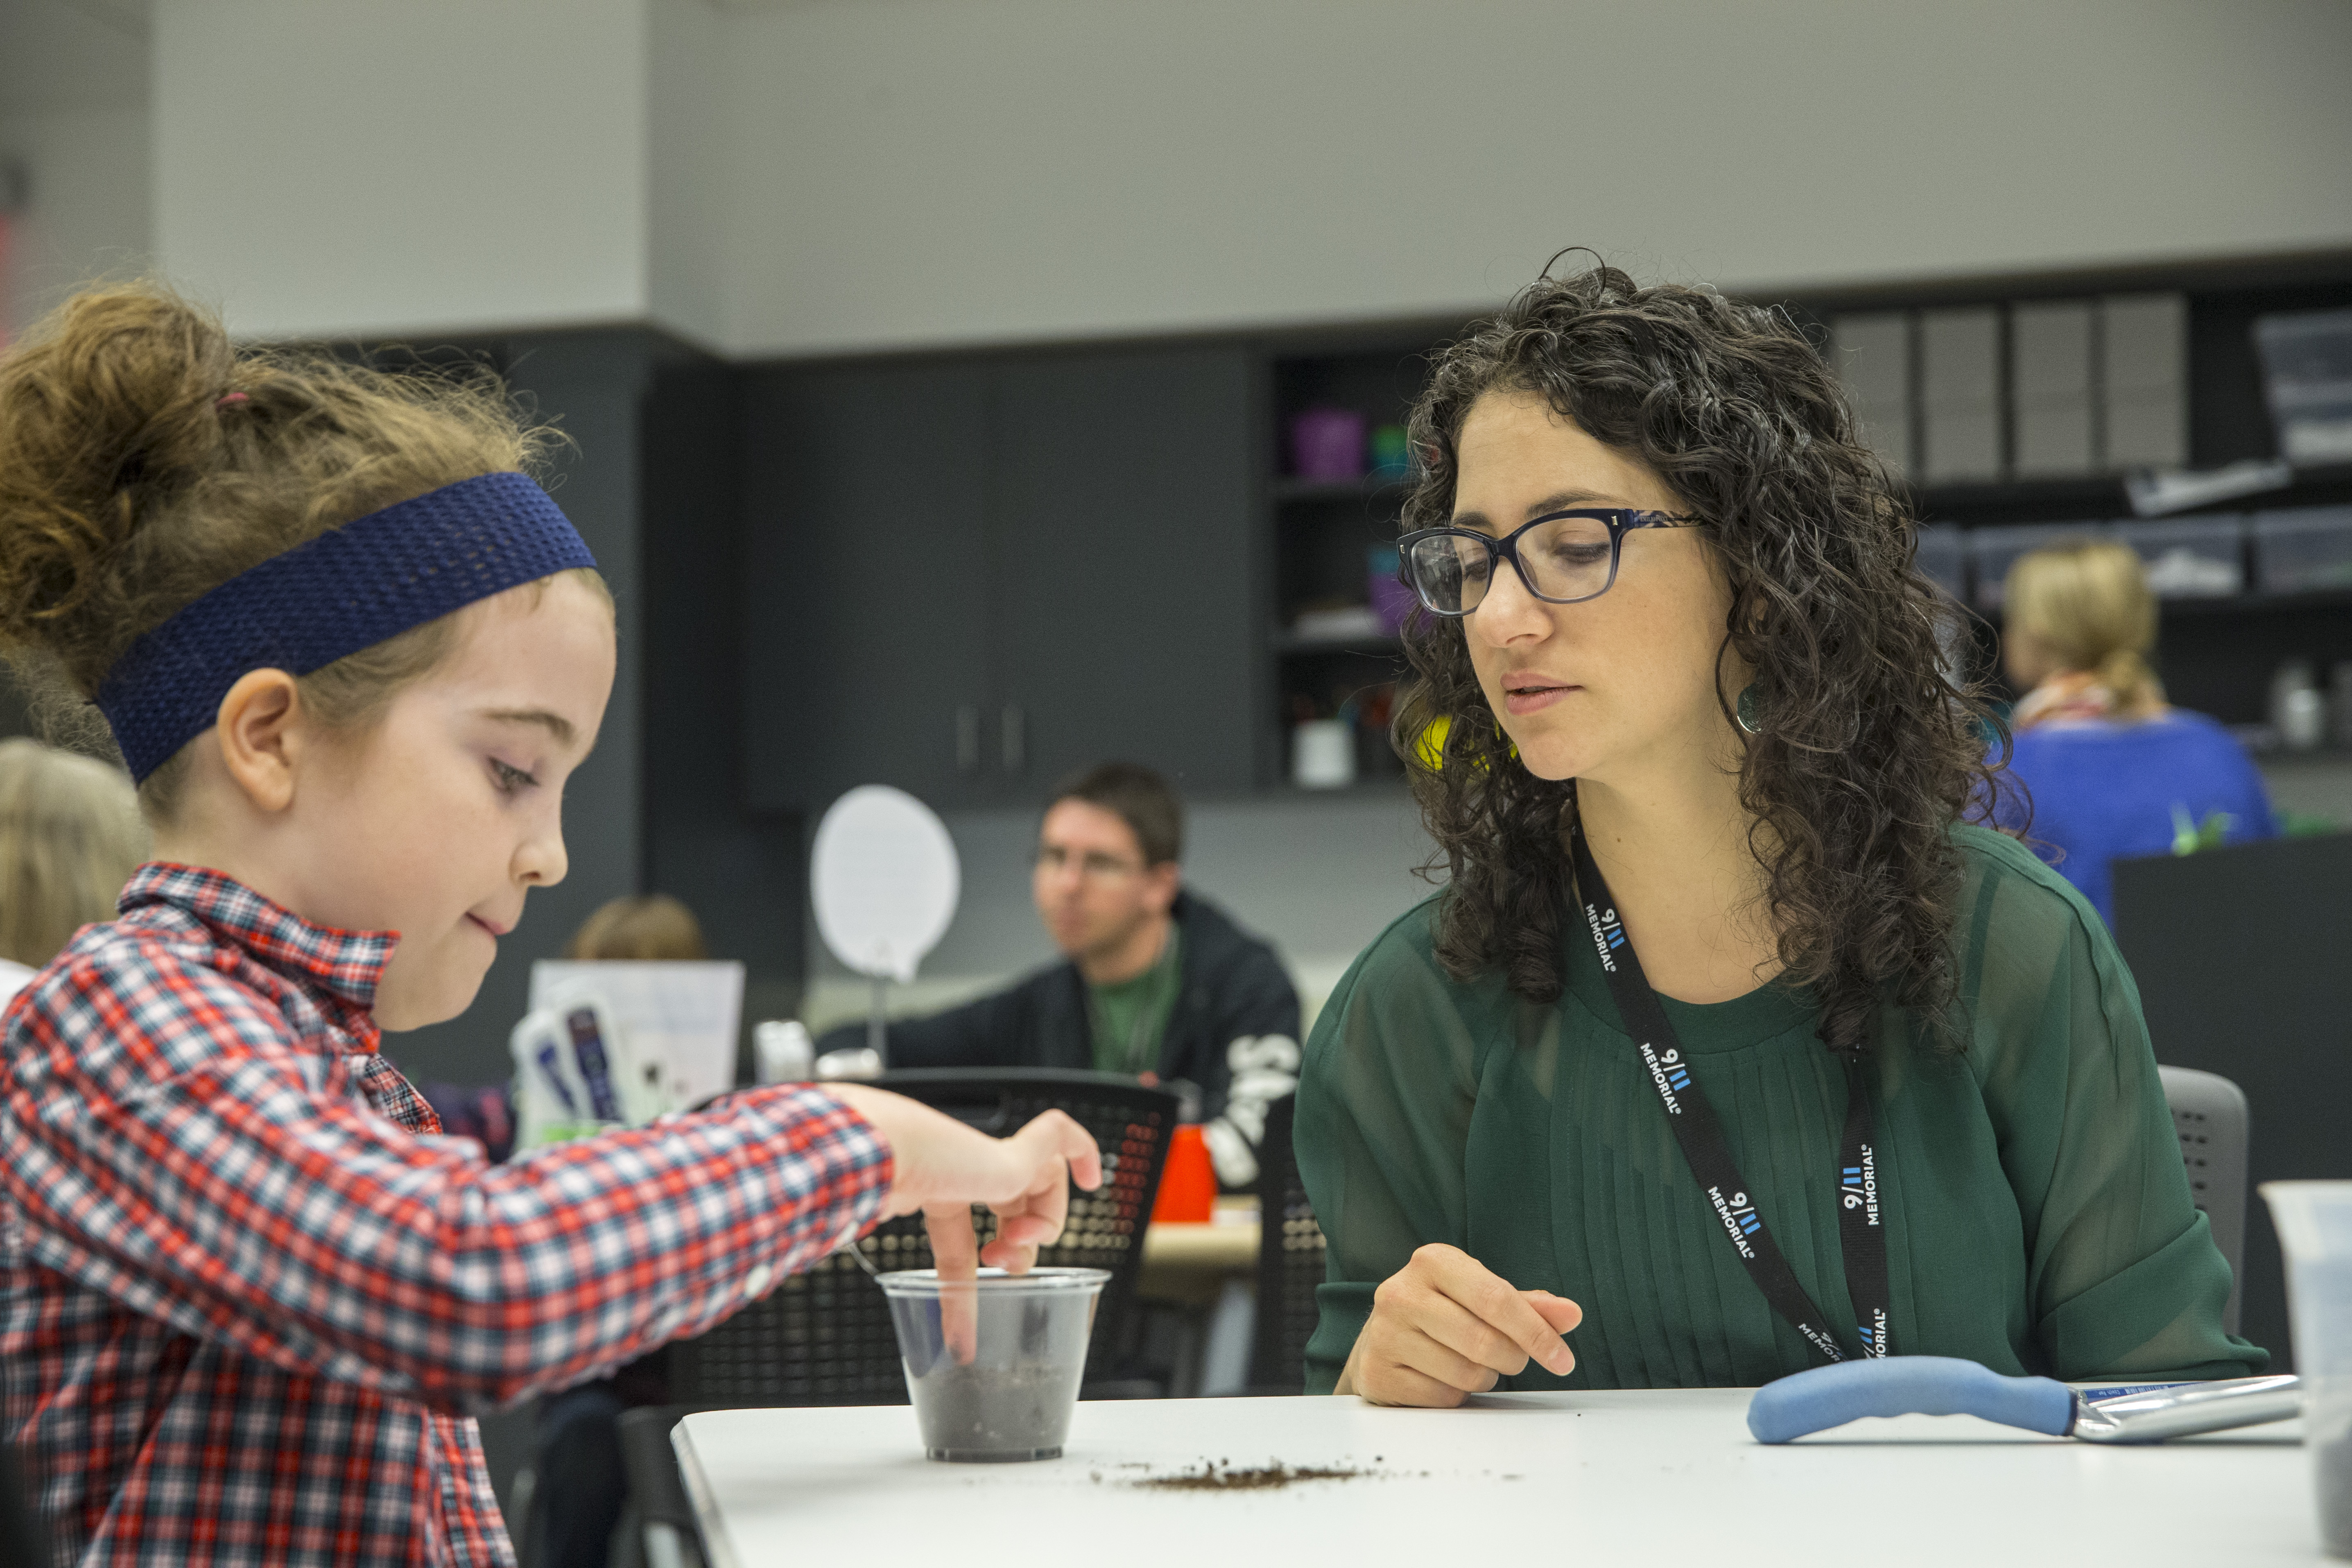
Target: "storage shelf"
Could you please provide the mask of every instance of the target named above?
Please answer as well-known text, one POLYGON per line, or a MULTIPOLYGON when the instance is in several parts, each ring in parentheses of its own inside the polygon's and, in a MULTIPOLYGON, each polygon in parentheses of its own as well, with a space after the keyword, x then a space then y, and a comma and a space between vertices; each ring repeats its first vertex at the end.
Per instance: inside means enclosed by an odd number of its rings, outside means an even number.
MULTIPOLYGON (((2296 592, 2257 592, 2221 595, 2158 597, 2157 604, 2159 619, 2179 615, 2203 616, 2266 613, 2310 609, 2352 609, 2352 586, 2296 592)), ((1969 613, 1997 626, 2004 617, 2004 608, 1969 605, 1969 613)))
POLYGON ((1412 477, 1386 478, 1364 477, 1354 479, 1328 479, 1280 476, 1272 480, 1270 490, 1276 502, 1328 500, 1376 497, 1389 492, 1404 490, 1414 482, 1412 477))
MULTIPOLYGON (((2040 510, 2061 505, 2080 506, 2088 521, 2126 520, 2134 516, 2121 473, 2063 478, 2027 479, 1908 488, 1916 509, 1923 519, 1935 521, 1942 511, 1978 513, 2008 508, 2040 510)), ((2300 468, 2287 488, 2229 499, 2167 516, 2194 516, 2201 512, 2267 510, 2308 503, 2299 499, 2301 492, 2352 485, 2352 462, 2300 468)), ((1323 479, 1280 475, 1271 481, 1270 493, 1277 502, 1331 500, 1376 497, 1410 489, 1414 477, 1323 479)))
POLYGON ((2080 504, 2087 513, 2105 519, 2132 515, 2121 474, 1909 487, 1915 507, 1922 517, 1933 520, 1940 510, 1981 511, 2007 506, 2040 508, 2058 504, 2080 504))
MULTIPOLYGON (((2012 480, 1910 488, 1910 494, 1918 515, 1926 521, 1955 521, 1939 515, 1948 512, 1976 514, 2008 509, 2038 512, 2063 506, 2079 507, 2085 521, 2128 521, 2136 519, 2120 474, 2012 480)), ((2297 468, 2289 487, 2227 499, 2174 513, 2162 514, 2166 518, 2279 509, 2311 504, 2310 491, 2337 489, 2352 484, 2352 462, 2297 468)))
MULTIPOLYGON (((1258 510, 1274 573, 1261 663, 1269 698, 1258 710, 1262 781, 1286 798, 1314 799, 1281 783, 1284 727, 1303 700, 1326 713, 1355 689, 1389 679, 1402 659, 1395 638, 1299 636, 1288 629, 1292 615, 1311 605, 1358 598, 1365 554, 1411 497, 1411 479, 1319 480, 1271 472, 1287 459, 1289 419, 1310 406, 1352 408, 1370 426, 1402 419, 1421 390, 1432 362, 1430 346, 1457 335, 1455 324, 1402 321, 1346 330, 1315 329, 1267 338, 1270 397, 1260 418, 1258 510)), ((1965 279, 1806 296, 1789 301, 1799 319, 1819 323, 1850 310, 1904 310, 2160 290, 2185 293, 2186 453, 2205 467, 2268 456, 2274 445, 2250 324, 2263 312, 2352 306, 2352 250, 2280 270, 2258 259, 2169 271, 2085 269, 2017 280, 1965 279)), ((2352 585, 2292 593, 2259 591, 2250 572, 2244 594, 2160 600, 2167 684, 2182 705, 2219 715, 2252 716, 2281 659, 2305 657, 2326 669, 2352 656, 2352 585)), ((2105 523, 2135 520, 2123 472, 1932 484, 1916 471, 1899 494, 1921 522, 1955 525, 1964 536, 2001 526, 2105 523)), ((2352 461, 2297 468, 2289 486, 2169 513, 2161 521, 2352 503, 2352 461)), ((1965 602, 1976 662, 1994 668, 2002 615, 1965 602)), ((1948 567, 1966 580, 2003 552, 1971 549, 1948 567)), ((2250 549, 2233 558, 2249 566, 2262 558, 2250 549)))
POLYGON ((1407 779, 1400 773, 1359 778, 1345 786, 1309 787, 1285 781, 1262 793, 1264 797, 1299 802, 1328 801, 1337 802, 1372 800, 1384 802, 1408 799, 1411 792, 1407 779))
POLYGON ((2179 614, 2231 614, 2306 609, 2352 608, 2352 586, 2293 592, 2257 592, 2231 595, 2170 597, 2158 600, 2159 616, 2179 614))
POLYGON ((1273 635, 1272 645, 1276 655, 1296 656, 1328 654, 1359 654, 1372 657, 1402 656, 1402 645, 1401 637, 1374 636, 1333 637, 1281 631, 1273 635))

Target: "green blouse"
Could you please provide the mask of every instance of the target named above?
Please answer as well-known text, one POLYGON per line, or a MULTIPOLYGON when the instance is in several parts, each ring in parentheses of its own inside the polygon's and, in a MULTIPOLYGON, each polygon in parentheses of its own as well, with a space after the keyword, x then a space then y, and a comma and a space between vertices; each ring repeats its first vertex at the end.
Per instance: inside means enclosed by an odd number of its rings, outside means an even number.
MULTIPOLYGON (((1513 996, 1498 974, 1458 984, 1434 961, 1433 898, 1397 921, 1355 962, 1311 1034, 1297 1104, 1297 1162, 1330 1247, 1306 1375, 1310 1392, 1331 1390, 1383 1280, 1427 1242, 1454 1244, 1520 1289, 1549 1289, 1582 1305, 1574 1373, 1562 1381, 1532 1365, 1504 1388, 1752 1386, 1812 1364, 1807 1345, 1770 1308, 1732 1251, 1684 1160, 1580 925, 1561 921, 1565 989, 1550 1006, 1513 996)), ((2104 925, 2075 891, 2014 840, 1976 826, 1954 830, 1969 868, 1959 908, 1961 1052, 1933 1045, 1900 1010, 1887 1009, 1872 1066, 1895 1352, 1960 1356, 2011 1375, 2217 1378, 2260 1372, 2268 1353, 2221 1330, 2230 1273, 2192 1202, 2134 984, 2104 925)), ((1721 1005, 1663 1004, 1759 1206, 1801 1282, 1833 1321, 1853 1321, 1840 1248, 1836 1172, 1847 1078, 1816 1037, 1818 1013, 1807 993, 1773 984, 1721 1005)))

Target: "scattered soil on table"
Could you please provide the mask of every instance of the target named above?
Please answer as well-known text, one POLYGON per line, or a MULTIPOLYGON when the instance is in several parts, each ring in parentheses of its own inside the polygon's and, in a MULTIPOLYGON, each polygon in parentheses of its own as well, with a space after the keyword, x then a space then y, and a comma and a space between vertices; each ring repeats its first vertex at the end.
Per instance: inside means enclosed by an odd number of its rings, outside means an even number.
POLYGON ((1348 1467, 1292 1467, 1276 1460, 1259 1467, 1237 1468, 1222 1461, 1205 1461, 1200 1468, 1171 1475, 1146 1477, 1126 1483, 1141 1489, 1177 1491, 1247 1491, 1276 1489, 1308 1481, 1336 1481, 1375 1478, 1381 1472, 1348 1467))

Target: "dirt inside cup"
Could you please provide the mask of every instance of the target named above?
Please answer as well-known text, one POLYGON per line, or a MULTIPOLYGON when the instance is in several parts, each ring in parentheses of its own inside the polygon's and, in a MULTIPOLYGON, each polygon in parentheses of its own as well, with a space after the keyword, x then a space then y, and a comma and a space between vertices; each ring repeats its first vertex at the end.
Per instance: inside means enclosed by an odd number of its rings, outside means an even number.
POLYGON ((929 1458, 951 1462, 1014 1462, 1060 1457, 1084 1369, 1097 1301, 1109 1273, 1099 1269, 1037 1268, 1018 1276, 984 1268, 976 1280, 941 1282, 933 1269, 885 1273, 878 1280, 890 1303, 909 1391, 929 1458))

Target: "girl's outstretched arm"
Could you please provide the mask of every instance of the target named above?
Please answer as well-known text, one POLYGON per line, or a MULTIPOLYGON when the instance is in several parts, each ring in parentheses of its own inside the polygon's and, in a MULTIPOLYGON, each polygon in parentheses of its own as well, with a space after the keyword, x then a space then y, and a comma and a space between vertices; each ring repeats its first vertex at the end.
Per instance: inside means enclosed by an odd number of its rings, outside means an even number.
POLYGON ((416 1134, 373 1110, 404 1086, 374 1052, 330 1053, 290 1038, 287 1015, 251 989, 159 943, 111 941, 45 978, 8 1031, 0 1140, 9 1150, 0 1187, 26 1221, 26 1247, 38 1263, 174 1328, 272 1362, 447 1408, 479 1411, 593 1376, 675 1338, 698 1332, 897 1209, 992 1202, 1022 1221, 1004 1245, 1024 1250, 1059 1231, 1063 1171, 1094 1155, 1076 1124, 997 1142, 889 1094, 778 1088, 734 1094, 708 1110, 538 1151, 506 1166, 490 1166, 471 1141, 416 1134), (892 1126, 912 1158, 893 1161, 892 1126))

